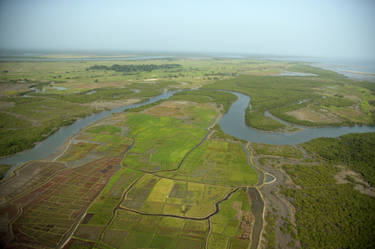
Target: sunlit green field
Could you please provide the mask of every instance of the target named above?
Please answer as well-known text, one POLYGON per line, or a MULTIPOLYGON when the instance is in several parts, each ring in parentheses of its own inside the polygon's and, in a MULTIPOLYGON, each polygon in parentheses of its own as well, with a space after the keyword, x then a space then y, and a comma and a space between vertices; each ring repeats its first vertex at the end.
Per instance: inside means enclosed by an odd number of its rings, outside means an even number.
POLYGON ((216 139, 209 139, 203 143, 200 147, 191 153, 179 170, 172 172, 161 173, 157 174, 177 179, 187 180, 205 183, 227 186, 242 186, 255 185, 258 181, 258 177, 254 169, 247 163, 247 155, 242 143, 238 142, 229 142, 216 139))

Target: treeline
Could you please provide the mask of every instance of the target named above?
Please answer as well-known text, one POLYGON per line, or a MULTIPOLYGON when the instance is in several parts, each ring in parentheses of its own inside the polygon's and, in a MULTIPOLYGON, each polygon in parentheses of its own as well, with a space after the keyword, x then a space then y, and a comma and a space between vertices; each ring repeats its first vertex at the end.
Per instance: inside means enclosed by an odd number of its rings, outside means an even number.
POLYGON ((282 186, 282 192, 292 203, 296 209, 296 219, 298 234, 302 249, 348 249, 375 248, 375 198, 362 194, 356 190, 349 184, 336 184, 335 175, 339 171, 330 164, 315 165, 315 166, 299 164, 300 165, 284 165, 283 168, 288 174, 299 188, 290 188, 282 186))
POLYGON ((320 156, 329 161, 337 163, 342 163, 348 165, 352 169, 358 172, 373 186, 375 186, 375 133, 363 133, 361 134, 350 134, 335 138, 320 138, 312 140, 304 144, 303 147, 310 152, 316 153, 320 156))
POLYGON ((87 67, 87 71, 90 70, 112 70, 118 72, 150 72, 154 70, 179 68, 182 65, 178 64, 163 64, 159 65, 153 64, 131 65, 123 65, 115 64, 111 66, 101 65, 95 65, 88 68, 87 67))

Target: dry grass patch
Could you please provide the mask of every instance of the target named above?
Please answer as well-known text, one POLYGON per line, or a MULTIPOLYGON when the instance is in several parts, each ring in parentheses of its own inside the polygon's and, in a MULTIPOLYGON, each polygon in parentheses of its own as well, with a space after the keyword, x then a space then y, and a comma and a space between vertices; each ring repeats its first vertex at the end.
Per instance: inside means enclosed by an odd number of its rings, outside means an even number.
POLYGON ((329 123, 338 123, 342 122, 342 120, 336 116, 332 114, 322 110, 318 111, 312 109, 308 107, 304 107, 306 108, 302 108, 292 111, 286 113, 286 114, 294 117, 300 120, 308 121, 312 122, 323 123, 331 124, 329 123))

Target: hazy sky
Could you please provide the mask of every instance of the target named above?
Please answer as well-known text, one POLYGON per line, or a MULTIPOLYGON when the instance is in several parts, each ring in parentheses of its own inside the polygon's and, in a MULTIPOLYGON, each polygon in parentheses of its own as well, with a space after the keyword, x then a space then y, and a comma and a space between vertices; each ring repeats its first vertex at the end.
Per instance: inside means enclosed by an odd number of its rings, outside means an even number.
POLYGON ((243 0, 187 0, 183 1, 173 0, 124 0, 120 1, 98 0, 0 0, 0 48, 46 49, 84 49, 166 51, 197 52, 219 52, 316 56, 337 57, 358 57, 375 58, 375 0, 243 0))

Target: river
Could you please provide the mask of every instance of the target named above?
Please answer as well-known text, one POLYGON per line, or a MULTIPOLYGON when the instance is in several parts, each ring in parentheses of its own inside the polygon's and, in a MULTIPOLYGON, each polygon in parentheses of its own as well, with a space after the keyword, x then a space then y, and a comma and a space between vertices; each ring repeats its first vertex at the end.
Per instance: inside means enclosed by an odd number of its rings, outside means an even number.
MULTIPOLYGON (((309 128, 305 127, 293 133, 266 132, 249 127, 245 124, 245 111, 250 102, 250 97, 246 95, 236 92, 231 92, 239 98, 234 102, 228 112, 223 117, 220 122, 221 129, 225 132, 235 137, 252 142, 259 142, 269 144, 277 144, 282 145, 289 144, 293 145, 311 140, 311 139, 321 137, 335 137, 350 133, 375 132, 375 127, 364 126, 344 127, 331 127, 309 128)), ((170 98, 176 91, 171 91, 163 93, 144 102, 116 108, 111 110, 98 113, 76 121, 71 125, 61 128, 51 136, 39 143, 34 148, 17 153, 11 156, 0 159, 0 164, 8 164, 13 166, 8 174, 14 170, 14 166, 32 160, 39 160, 44 159, 56 152, 56 150, 81 129, 86 127, 96 121, 105 118, 112 114, 121 112, 125 110, 142 106, 164 99, 170 98)))
MULTIPOLYGON (((243 139, 252 142, 259 142, 271 144, 296 144, 320 137, 336 137, 345 134, 359 132, 375 132, 375 127, 362 126, 346 127, 338 127, 304 128, 299 131, 291 133, 287 133, 265 132, 246 126, 245 121, 245 111, 250 102, 250 97, 246 95, 236 92, 231 92, 239 98, 232 105, 229 110, 220 121, 220 125, 223 131, 235 137, 243 139)), ((5 158, 0 159, 0 164, 9 164, 13 167, 7 172, 7 176, 21 164, 31 160, 39 160, 44 159, 55 153, 58 148, 80 130, 99 120, 107 117, 112 114, 122 112, 128 109, 140 107, 164 99, 170 98, 176 91, 171 91, 163 93, 144 102, 121 107, 95 114, 79 120, 68 126, 61 128, 51 136, 39 143, 33 148, 13 155, 5 158)), ((256 219, 252 238, 253 242, 251 248, 257 249, 263 224, 263 212, 264 204, 259 192, 256 188, 248 188, 248 194, 252 201, 252 211, 256 219)))
POLYGON ((140 107, 145 105, 150 104, 163 99, 167 99, 171 97, 171 96, 178 91, 168 91, 170 92, 165 92, 155 97, 151 98, 144 102, 116 108, 108 111, 104 111, 84 118, 76 120, 74 123, 68 126, 62 127, 56 132, 41 142, 31 149, 20 152, 15 154, 11 156, 0 159, 0 164, 5 164, 12 165, 12 167, 7 173, 8 176, 16 167, 16 166, 31 160, 39 160, 44 159, 55 153, 58 148, 62 145, 76 133, 80 130, 88 126, 94 122, 107 117, 112 114, 122 112, 128 109, 140 107))
POLYGON ((367 126, 339 127, 316 127, 312 128, 304 127, 295 132, 284 133, 278 132, 266 132, 256 129, 247 126, 245 122, 245 111, 250 102, 250 97, 246 95, 236 92, 230 92, 237 96, 238 98, 236 102, 232 104, 227 114, 224 115, 219 124, 222 130, 226 133, 238 138, 248 141, 268 144, 289 145, 293 145, 305 142, 315 138, 324 137, 337 137, 345 134, 354 133, 375 132, 375 127, 367 126))

